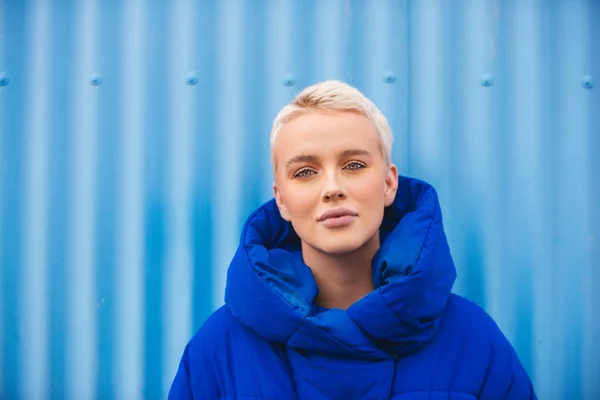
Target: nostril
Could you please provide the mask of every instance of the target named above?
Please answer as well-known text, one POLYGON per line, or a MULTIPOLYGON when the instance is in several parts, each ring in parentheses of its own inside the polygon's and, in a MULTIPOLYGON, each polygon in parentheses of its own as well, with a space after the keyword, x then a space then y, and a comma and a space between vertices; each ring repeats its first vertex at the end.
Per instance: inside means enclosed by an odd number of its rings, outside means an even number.
POLYGON ((339 190, 334 190, 336 191, 327 191, 327 192, 323 194, 323 199, 326 201, 332 201, 333 199, 338 200, 346 198, 344 192, 339 190))

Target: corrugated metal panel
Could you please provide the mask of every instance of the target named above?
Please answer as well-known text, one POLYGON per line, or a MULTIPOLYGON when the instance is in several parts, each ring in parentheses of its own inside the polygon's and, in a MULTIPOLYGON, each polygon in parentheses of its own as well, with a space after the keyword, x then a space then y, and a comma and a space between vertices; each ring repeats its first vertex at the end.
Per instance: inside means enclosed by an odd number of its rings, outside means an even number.
POLYGON ((58 2, 0 0, 0 393, 2 398, 164 398, 186 341, 222 299, 226 267, 236 245, 241 224, 250 211, 271 196, 268 133, 272 117, 301 87, 326 78, 346 79, 375 100, 387 115, 395 133, 395 159, 402 173, 429 180, 440 192, 448 234, 460 274, 456 290, 487 308, 516 347, 542 399, 600 398, 600 327, 596 309, 600 303, 600 97, 596 81, 600 78, 600 3, 596 1, 331 1, 97 1, 58 2))

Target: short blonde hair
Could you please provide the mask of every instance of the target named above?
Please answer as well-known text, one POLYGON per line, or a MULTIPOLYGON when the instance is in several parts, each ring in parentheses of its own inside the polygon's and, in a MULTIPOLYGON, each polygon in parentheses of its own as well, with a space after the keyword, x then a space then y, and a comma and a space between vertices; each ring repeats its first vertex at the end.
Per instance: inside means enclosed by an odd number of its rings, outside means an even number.
POLYGON ((342 111, 357 112, 372 121, 376 128, 379 138, 381 150, 385 161, 388 167, 391 163, 391 154, 393 138, 391 130, 386 118, 373 102, 357 89, 344 82, 333 80, 328 80, 308 87, 301 91, 290 103, 283 107, 274 120, 270 137, 271 155, 273 167, 275 169, 273 154, 273 148, 277 135, 284 124, 301 115, 311 110, 324 111, 342 111))

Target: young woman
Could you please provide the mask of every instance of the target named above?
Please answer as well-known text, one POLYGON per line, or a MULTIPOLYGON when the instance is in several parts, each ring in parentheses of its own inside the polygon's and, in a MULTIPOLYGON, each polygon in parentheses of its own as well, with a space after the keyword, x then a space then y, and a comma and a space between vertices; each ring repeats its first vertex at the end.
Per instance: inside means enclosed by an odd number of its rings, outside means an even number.
POLYGON ((443 229, 440 209, 435 189, 421 181, 400 176, 391 160, 392 133, 384 115, 359 91, 341 82, 328 81, 306 88, 276 116, 271 135, 274 198, 256 210, 246 221, 238 250, 229 267, 224 306, 211 316, 186 347, 169 394, 169 399, 494 399, 536 399, 533 387, 514 350, 492 319, 480 307, 450 292, 457 275, 443 229))

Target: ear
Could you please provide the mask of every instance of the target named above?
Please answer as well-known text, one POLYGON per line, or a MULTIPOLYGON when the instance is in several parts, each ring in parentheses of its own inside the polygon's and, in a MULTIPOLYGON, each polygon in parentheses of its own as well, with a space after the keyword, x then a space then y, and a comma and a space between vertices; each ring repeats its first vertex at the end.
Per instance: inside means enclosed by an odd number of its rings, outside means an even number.
POLYGON ((386 207, 392 205, 395 199, 398 187, 398 172, 397 168, 394 164, 390 164, 386 176, 385 180, 384 203, 386 207))
POLYGON ((280 212, 281 217, 285 220, 289 222, 291 221, 289 214, 282 195, 281 192, 274 182, 273 185, 274 197, 280 212))

